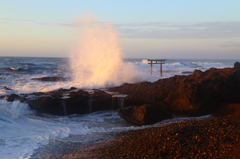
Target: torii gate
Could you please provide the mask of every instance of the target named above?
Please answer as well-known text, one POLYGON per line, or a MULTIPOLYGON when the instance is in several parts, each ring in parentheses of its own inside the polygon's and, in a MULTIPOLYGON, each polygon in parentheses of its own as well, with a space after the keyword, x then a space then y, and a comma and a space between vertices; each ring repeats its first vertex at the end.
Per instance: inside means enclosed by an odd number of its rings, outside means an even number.
POLYGON ((152 75, 152 65, 155 64, 160 64, 160 74, 162 77, 162 64, 165 64, 163 62, 167 60, 165 59, 147 59, 148 63, 149 65, 150 63, 150 67, 151 73, 152 75))

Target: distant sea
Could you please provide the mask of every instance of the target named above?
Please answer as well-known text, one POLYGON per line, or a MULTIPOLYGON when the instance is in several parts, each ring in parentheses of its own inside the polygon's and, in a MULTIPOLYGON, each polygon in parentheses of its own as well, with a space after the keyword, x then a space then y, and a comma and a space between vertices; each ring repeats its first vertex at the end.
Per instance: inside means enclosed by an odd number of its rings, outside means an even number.
MULTIPOLYGON (((58 143, 69 144, 77 144, 93 142, 103 138, 106 134, 134 129, 139 129, 147 127, 145 126, 139 127, 130 125, 118 116, 116 112, 111 110, 95 112, 90 114, 82 115, 57 116, 45 115, 40 115, 30 109, 28 105, 18 101, 8 102, 4 99, 0 101, 0 158, 4 159, 33 158, 38 158, 32 155, 39 149, 50 143, 56 143, 55 145, 62 146, 58 143)), ((84 68, 71 69, 74 67, 68 58, 47 58, 25 57, 0 57, 0 96, 11 94, 29 93, 42 91, 44 92, 54 90, 61 88, 66 88, 75 87, 85 89, 91 89, 95 88, 102 89, 128 82, 128 78, 123 78, 123 80, 113 81, 107 73, 104 77, 100 74, 101 78, 101 83, 99 83, 92 78, 91 73, 95 73, 91 66, 101 64, 101 58, 99 64, 91 63, 84 68), (52 76, 63 77, 70 80, 59 82, 45 82, 32 80, 33 78, 48 77, 52 76), (79 69, 79 80, 72 80, 72 76, 76 73, 79 69), (86 75, 86 77, 80 77, 86 75)), ((150 66, 146 59, 131 58, 122 60, 123 65, 131 67, 126 73, 119 74, 121 67, 117 67, 112 74, 118 74, 118 77, 137 75, 130 79, 129 83, 134 83, 144 81, 148 81, 153 82, 159 79, 166 78, 176 75, 189 75, 196 69, 204 71, 212 67, 219 68, 233 67, 233 64, 240 59, 234 59, 230 60, 224 59, 167 59, 163 65, 163 76, 160 76, 159 68, 158 64, 153 65, 153 72, 151 76, 150 71, 150 66)), ((51 154, 61 152, 61 148, 48 147, 45 152, 51 154)), ((174 119, 161 122, 152 126, 158 126, 162 124, 188 119, 189 118, 174 118, 174 119)), ((97 73, 101 73, 98 69, 97 73)))

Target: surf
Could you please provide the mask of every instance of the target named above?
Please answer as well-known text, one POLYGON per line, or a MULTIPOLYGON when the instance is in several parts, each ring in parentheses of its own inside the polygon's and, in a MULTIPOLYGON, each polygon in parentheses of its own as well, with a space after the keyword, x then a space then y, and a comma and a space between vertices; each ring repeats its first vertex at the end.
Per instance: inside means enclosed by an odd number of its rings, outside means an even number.
POLYGON ((80 28, 81 32, 79 42, 75 46, 72 51, 70 55, 70 66, 72 73, 72 82, 77 86, 90 88, 99 87, 104 87, 104 88, 113 86, 120 85, 126 82, 130 83, 134 83, 146 80, 145 74, 132 64, 128 63, 124 63, 122 59, 123 56, 122 49, 119 45, 119 39, 117 31, 113 27, 111 23, 103 22, 100 23, 95 21, 87 16, 85 16, 77 22, 82 27, 80 28))

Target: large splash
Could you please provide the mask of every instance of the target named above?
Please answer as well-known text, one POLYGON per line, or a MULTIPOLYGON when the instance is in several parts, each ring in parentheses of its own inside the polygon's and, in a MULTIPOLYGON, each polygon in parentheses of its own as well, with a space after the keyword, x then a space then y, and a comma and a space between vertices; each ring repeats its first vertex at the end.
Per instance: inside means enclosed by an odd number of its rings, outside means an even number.
POLYGON ((119 85, 123 83, 130 83, 143 81, 145 77, 142 72, 137 69, 134 65, 123 62, 121 49, 118 42, 118 35, 116 31, 110 23, 98 23, 92 20, 87 19, 80 21, 82 31, 79 42, 72 52, 70 58, 70 62, 71 68, 73 75, 73 83, 77 86, 92 87, 107 87, 112 86, 119 85))

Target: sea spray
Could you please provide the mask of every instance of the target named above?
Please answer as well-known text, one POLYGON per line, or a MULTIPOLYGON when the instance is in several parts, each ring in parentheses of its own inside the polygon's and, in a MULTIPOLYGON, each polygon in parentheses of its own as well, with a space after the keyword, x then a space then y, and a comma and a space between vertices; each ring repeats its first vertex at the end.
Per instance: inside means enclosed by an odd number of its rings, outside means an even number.
POLYGON ((89 88, 98 87, 108 87, 112 86, 119 85, 126 82, 130 83, 139 82, 145 80, 146 76, 132 64, 122 62, 122 54, 121 49, 118 43, 118 35, 116 31, 110 23, 100 23, 93 21, 89 20, 89 18, 86 18, 80 21, 79 21, 82 31, 79 42, 72 52, 70 56, 70 64, 71 66, 73 83, 77 86, 81 86, 89 88))

